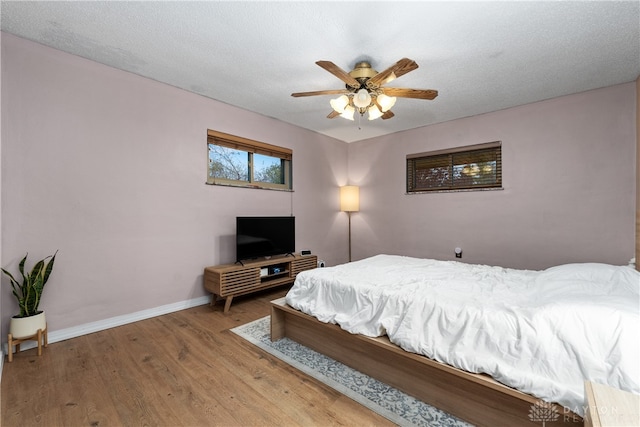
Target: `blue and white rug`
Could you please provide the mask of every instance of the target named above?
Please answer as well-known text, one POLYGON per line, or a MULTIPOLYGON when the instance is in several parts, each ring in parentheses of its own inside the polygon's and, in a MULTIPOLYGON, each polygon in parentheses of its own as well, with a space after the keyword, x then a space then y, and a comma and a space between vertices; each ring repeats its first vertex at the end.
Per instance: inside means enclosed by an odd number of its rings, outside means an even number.
POLYGON ((281 339, 275 342, 270 341, 270 316, 249 323, 235 328, 231 331, 276 357, 284 361, 381 415, 400 426, 455 427, 467 427, 471 425, 449 414, 420 401, 392 387, 359 372, 330 358, 312 350, 287 338, 281 339))

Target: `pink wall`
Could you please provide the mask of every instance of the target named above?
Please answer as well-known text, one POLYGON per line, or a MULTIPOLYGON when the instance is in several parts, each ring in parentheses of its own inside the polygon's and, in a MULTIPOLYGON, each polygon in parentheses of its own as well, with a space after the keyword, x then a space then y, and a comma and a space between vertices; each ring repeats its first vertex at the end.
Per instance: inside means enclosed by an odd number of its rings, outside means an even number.
MULTIPOLYGON (((4 293, 0 287, 0 321, 4 325, 3 318, 4 320, 2 307, 3 305, 3 295, 4 293)), ((0 172, 0 224, 2 224, 2 175, 0 172)), ((2 123, 1 125, 2 120, 0 120, 0 165, 2 160, 2 123)), ((2 32, 0 32, 0 72, 2 69, 2 60, 1 56, 2 46, 2 32)), ((3 258, 2 255, 2 245, 0 244, 0 265, 3 258)), ((2 241, 2 227, 0 227, 0 242, 2 241)), ((2 116, 2 105, 0 102, 0 119, 2 116)), ((4 361, 3 353, 0 349, 0 358, 4 361)), ((1 92, 2 85, 0 82, 0 99, 2 99, 1 92)), ((0 326, 0 330, 4 337, 4 332, 0 326)))
POLYGON ((463 249, 462 261, 531 269, 538 269, 561 263, 590 261, 627 264, 634 254, 635 166, 635 114, 636 90, 633 82, 431 126, 350 144, 349 149, 349 174, 351 182, 361 186, 361 211, 352 216, 354 260, 382 252, 453 260, 456 245, 463 249), (493 141, 502 140, 504 191, 444 193, 405 195, 405 160, 407 154, 493 141))
MULTIPOLYGON (((233 261, 235 215, 297 215, 297 249, 308 248, 332 265, 347 261, 347 216, 338 211, 338 185, 361 184, 361 212, 352 215, 354 260, 382 252, 453 260, 453 247, 462 246, 465 261, 534 269, 569 261, 599 261, 623 264, 632 257, 635 196, 635 86, 631 83, 455 121, 352 144, 347 144, 159 83, 3 34, 2 39, 2 97, 1 266, 14 267, 27 250, 33 259, 61 250, 43 304, 52 331, 203 296, 201 272, 204 266, 233 261), (502 139, 505 187, 504 191, 404 195, 405 154, 502 139), (206 130, 210 128, 294 149, 294 193, 206 186, 206 130), (533 162, 544 167, 537 184, 528 179, 533 162), (599 170, 598 181, 587 175, 589 165, 599 170), (560 184, 549 189, 551 178, 560 184), (562 172, 555 172, 551 166, 562 166, 562 172)), ((4 280, 1 292, 2 336, 6 336, 8 319, 17 309, 4 280)))
POLYGON ((640 172, 639 174, 640 168, 640 75, 636 81, 636 178, 636 219, 635 242, 635 248, 636 268, 640 271, 640 172))
MULTIPOLYGON (((202 272, 205 266, 235 261, 235 216, 240 215, 296 215, 297 249, 308 248, 332 265, 347 260, 346 234, 347 216, 339 212, 338 187, 346 182, 347 146, 341 142, 159 83, 5 34, 2 39, 2 265, 17 270, 17 263, 28 250, 31 260, 39 259, 59 249, 56 265, 42 300, 51 331, 204 296, 202 272), (291 148, 294 156, 294 193, 206 185, 207 150, 206 137, 208 128, 291 148)), ((2 299, 2 336, 6 336, 8 320, 18 309, 3 278, 2 299)))

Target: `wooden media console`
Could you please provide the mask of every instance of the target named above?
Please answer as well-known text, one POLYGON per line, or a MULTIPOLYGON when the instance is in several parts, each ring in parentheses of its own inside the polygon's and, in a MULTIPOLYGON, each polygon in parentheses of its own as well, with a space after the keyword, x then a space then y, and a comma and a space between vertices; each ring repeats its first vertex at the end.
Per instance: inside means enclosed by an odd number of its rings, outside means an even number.
POLYGON ((293 283, 297 274, 303 271, 312 269, 317 267, 317 255, 290 255, 286 256, 272 257, 268 259, 245 261, 243 265, 238 263, 206 267, 204 271, 204 288, 213 294, 211 304, 214 305, 218 299, 225 299, 224 312, 228 313, 234 296, 244 295, 269 288, 293 283))

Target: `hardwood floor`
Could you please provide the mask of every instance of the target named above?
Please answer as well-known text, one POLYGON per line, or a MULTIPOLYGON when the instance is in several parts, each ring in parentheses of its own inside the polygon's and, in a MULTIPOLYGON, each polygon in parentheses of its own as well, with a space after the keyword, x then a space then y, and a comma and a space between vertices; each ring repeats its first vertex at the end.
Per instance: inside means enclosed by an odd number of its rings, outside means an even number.
POLYGON ((52 344, 38 357, 35 348, 16 353, 12 363, 4 363, 1 388, 1 426, 20 426, 291 426, 295 425, 312 426, 392 426, 391 422, 258 348, 232 333, 229 329, 267 315, 270 311, 269 302, 284 295, 287 288, 236 298, 227 316, 222 313, 222 305, 197 307, 52 344))

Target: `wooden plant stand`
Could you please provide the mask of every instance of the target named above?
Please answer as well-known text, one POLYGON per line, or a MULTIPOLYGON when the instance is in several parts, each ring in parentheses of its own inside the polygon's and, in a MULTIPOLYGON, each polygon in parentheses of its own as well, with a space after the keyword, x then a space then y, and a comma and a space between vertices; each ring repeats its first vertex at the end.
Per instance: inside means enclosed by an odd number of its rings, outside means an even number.
POLYGON ((13 358, 13 346, 15 345, 16 349, 16 353, 20 351, 20 344, 25 341, 32 340, 36 340, 38 343, 37 347, 38 349, 37 353, 40 357, 42 354, 42 346, 47 347, 48 345, 48 337, 47 330, 46 326, 44 330, 38 329, 36 334, 27 337, 19 338, 14 338, 10 332, 8 335, 8 362, 12 362, 13 358))

